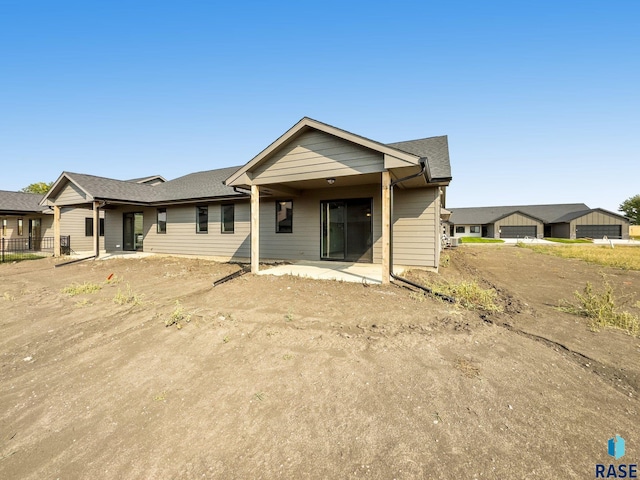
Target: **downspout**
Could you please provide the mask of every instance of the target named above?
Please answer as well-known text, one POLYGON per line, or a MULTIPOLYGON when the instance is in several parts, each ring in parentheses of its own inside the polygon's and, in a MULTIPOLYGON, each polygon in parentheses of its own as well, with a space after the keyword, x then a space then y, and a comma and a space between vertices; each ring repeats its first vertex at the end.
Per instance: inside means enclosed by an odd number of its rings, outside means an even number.
POLYGON ((422 290, 429 294, 437 296, 451 303, 455 303, 456 302, 455 298, 436 292, 429 288, 401 277, 393 273, 393 231, 394 217, 393 213, 394 203, 394 186, 425 174, 427 170, 427 157, 421 157, 419 161, 420 162, 421 170, 417 173, 395 180, 390 183, 390 215, 389 238, 390 242, 389 257, 389 269, 390 275, 394 280, 405 283, 414 287, 422 290))

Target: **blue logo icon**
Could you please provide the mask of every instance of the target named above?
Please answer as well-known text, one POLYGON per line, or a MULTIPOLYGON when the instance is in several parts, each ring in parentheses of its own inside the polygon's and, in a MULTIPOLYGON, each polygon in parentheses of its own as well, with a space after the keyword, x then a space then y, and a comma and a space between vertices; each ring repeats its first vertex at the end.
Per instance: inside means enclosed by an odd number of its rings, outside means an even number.
POLYGON ((620 436, 616 434, 615 437, 608 440, 608 454, 613 457, 617 460, 625 455, 625 443, 624 439, 620 436))

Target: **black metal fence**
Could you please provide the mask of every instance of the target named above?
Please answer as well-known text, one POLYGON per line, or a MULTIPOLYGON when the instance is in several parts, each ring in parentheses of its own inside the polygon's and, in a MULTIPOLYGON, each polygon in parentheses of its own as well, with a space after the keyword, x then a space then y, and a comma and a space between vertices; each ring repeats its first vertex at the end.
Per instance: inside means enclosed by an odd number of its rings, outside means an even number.
MULTIPOLYGON (((47 256, 54 254, 54 237, 30 237, 26 238, 15 238, 9 239, 3 237, 0 241, 0 263, 18 261, 47 256)), ((61 255, 69 255, 71 251, 70 242, 70 236, 60 236, 61 246, 61 255)))

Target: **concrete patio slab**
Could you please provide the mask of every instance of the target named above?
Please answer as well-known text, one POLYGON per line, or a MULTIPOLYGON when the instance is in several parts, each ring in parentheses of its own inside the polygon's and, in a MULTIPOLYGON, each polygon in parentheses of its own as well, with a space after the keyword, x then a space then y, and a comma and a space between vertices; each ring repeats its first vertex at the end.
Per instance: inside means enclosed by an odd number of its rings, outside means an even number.
MULTIPOLYGON (((305 261, 282 265, 277 265, 270 267, 261 266, 262 270, 257 274, 262 275, 274 275, 279 276, 290 275, 313 279, 328 280, 374 284, 382 284, 382 266, 378 264, 337 262, 330 261, 316 262, 305 261)), ((403 269, 396 267, 394 272, 399 275, 403 269)))

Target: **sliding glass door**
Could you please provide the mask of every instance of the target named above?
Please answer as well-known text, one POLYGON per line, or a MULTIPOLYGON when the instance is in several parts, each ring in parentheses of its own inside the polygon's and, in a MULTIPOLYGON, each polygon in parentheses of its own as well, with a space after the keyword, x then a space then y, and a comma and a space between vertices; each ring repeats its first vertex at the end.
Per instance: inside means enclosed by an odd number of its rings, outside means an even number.
POLYGON ((372 262, 372 199, 360 199, 336 200, 321 202, 321 260, 338 260, 352 262, 372 262))

